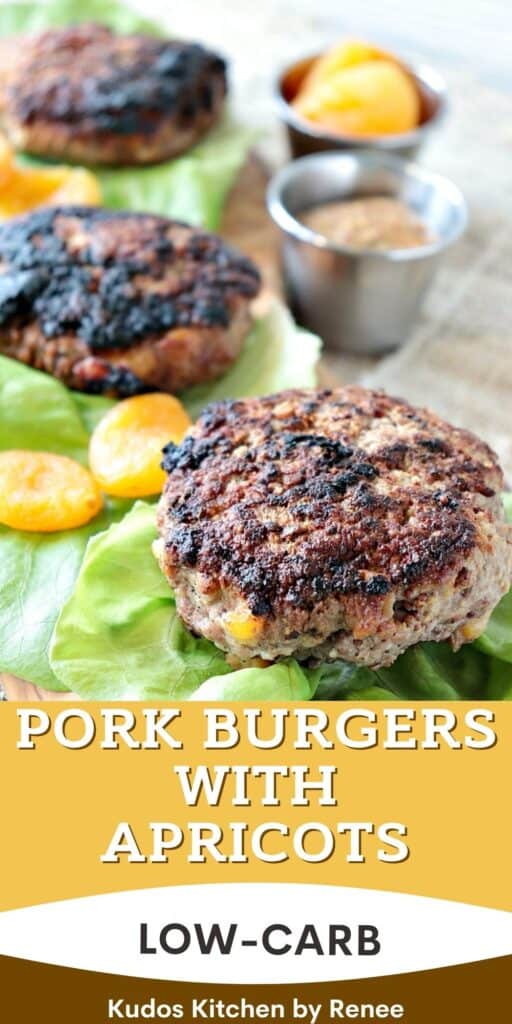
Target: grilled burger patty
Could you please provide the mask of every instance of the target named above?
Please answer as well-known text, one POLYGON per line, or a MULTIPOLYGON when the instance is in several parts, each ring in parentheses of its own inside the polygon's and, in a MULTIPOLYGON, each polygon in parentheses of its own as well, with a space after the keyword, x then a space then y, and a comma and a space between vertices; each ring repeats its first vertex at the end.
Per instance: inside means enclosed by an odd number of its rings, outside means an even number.
POLYGON ((218 119, 226 93, 226 66, 222 58, 197 44, 142 35, 117 35, 104 26, 96 23, 86 23, 75 26, 53 29, 36 36, 9 42, 8 66, 2 73, 1 105, 5 130, 16 148, 40 156, 92 164, 143 164, 161 161, 184 151, 196 142, 218 119))
POLYGON ((188 627, 244 662, 257 655, 269 660, 292 655, 301 660, 345 660, 375 667, 388 665, 409 646, 425 640, 450 640, 455 648, 482 633, 491 610, 510 586, 512 573, 512 528, 505 524, 500 492, 504 481, 494 453, 476 437, 402 401, 357 387, 318 391, 290 391, 264 398, 210 405, 180 445, 167 446, 163 464, 169 476, 159 505, 157 555, 176 596, 178 611, 188 627))
POLYGON ((251 322, 249 303, 260 287, 257 267, 213 234, 173 221, 150 215, 72 206, 42 209, 0 225, 0 352, 54 375, 74 389, 123 397, 153 388, 176 393, 191 385, 211 380, 223 373, 238 356, 251 322))

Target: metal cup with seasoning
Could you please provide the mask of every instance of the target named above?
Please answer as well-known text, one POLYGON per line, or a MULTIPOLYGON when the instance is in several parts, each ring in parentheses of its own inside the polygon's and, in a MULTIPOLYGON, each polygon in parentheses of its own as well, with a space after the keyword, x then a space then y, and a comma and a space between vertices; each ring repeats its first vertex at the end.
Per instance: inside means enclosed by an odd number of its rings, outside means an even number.
POLYGON ((362 354, 380 354, 397 347, 406 340, 416 321, 422 300, 445 251, 463 233, 467 220, 466 202, 457 187, 448 180, 393 156, 368 152, 340 153, 334 152, 311 155, 288 164, 270 180, 267 197, 269 212, 281 231, 284 282, 291 307, 298 321, 321 336, 327 346, 337 350, 362 354), (311 230, 300 220, 305 211, 335 201, 374 196, 398 198, 424 223, 428 239, 424 244, 406 248, 366 249, 340 244, 311 230))

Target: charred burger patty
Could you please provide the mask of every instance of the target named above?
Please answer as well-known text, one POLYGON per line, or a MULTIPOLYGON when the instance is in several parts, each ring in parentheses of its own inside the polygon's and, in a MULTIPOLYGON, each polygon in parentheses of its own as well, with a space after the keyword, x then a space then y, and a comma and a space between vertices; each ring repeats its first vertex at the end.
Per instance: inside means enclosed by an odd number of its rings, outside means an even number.
POLYGON ((5 50, 6 64, 1 74, 2 85, 0 98, 4 127, 15 148, 40 156, 92 164, 143 164, 161 161, 181 153, 195 143, 218 120, 226 92, 226 66, 222 58, 197 44, 142 35, 117 35, 104 26, 93 22, 69 27, 53 29, 28 39, 10 40, 5 50))
POLYGON ((88 207, 46 208, 0 225, 0 352, 54 375, 71 388, 122 397, 150 389, 178 392, 191 385, 211 380, 223 373, 238 356, 251 321, 248 304, 259 288, 259 273, 253 264, 211 233, 160 217, 88 207))
POLYGON ((285 656, 314 661, 342 659, 374 667, 388 665, 409 646, 425 640, 450 640, 455 648, 481 634, 493 608, 510 586, 512 571, 512 528, 505 524, 501 498, 502 474, 493 452, 476 437, 402 401, 357 387, 318 391, 291 391, 265 398, 210 405, 180 446, 168 445, 163 462, 168 478, 159 508, 158 559, 176 595, 178 611, 188 627, 244 662, 257 655, 270 660, 285 656))

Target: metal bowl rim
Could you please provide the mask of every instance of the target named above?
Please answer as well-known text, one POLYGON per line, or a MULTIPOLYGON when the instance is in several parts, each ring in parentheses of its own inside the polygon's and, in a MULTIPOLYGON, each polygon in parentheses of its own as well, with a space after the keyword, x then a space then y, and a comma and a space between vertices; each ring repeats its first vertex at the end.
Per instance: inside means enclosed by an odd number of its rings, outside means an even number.
POLYGON ((445 79, 433 66, 423 62, 412 64, 400 61, 403 67, 415 78, 432 90, 437 97, 439 106, 436 112, 424 122, 410 132, 385 135, 363 136, 359 135, 337 134, 317 128, 311 123, 300 117, 282 95, 282 86, 284 78, 299 63, 319 57, 319 52, 297 58, 281 71, 274 83, 274 98, 283 120, 297 131, 308 137, 319 141, 332 142, 333 146, 343 144, 356 148, 369 146, 392 150, 396 148, 417 145, 426 132, 437 126, 440 120, 445 116, 448 106, 448 91, 445 79))
POLYGON ((284 233, 315 248, 357 258, 363 257, 394 262, 418 260, 440 253, 454 243, 465 231, 468 221, 467 203, 461 191, 450 179, 425 169, 413 162, 404 160, 395 155, 361 151, 326 151, 307 155, 290 162, 274 174, 268 185, 266 195, 268 212, 276 224, 284 233), (356 248, 335 243, 308 228, 289 211, 282 199, 283 190, 289 182, 300 173, 306 164, 346 160, 371 167, 388 169, 399 173, 403 178, 410 177, 430 184, 447 197, 458 213, 458 223, 451 233, 425 245, 407 248, 378 250, 356 248))

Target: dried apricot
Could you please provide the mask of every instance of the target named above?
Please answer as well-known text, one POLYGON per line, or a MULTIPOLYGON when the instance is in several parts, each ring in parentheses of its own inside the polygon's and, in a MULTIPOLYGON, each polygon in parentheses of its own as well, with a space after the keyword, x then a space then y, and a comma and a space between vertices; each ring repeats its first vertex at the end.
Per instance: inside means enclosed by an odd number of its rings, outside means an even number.
POLYGON ((89 463, 94 476, 104 491, 113 496, 132 498, 158 494, 162 489, 166 476, 161 468, 162 448, 170 441, 179 443, 192 422, 181 404, 175 397, 160 392, 129 398, 116 404, 99 423, 91 438, 89 452, 89 463))
POLYGON ((83 168, 76 168, 65 166, 41 167, 22 167, 15 162, 13 151, 4 136, 0 135, 0 219, 17 215, 44 204, 56 205, 69 203, 96 205, 101 202, 101 193, 98 180, 92 172, 83 168))
POLYGON ((293 104, 300 115, 332 132, 357 136, 381 135, 407 132, 416 127, 420 116, 420 99, 412 77, 391 55, 363 43, 347 42, 331 50, 316 61, 305 78, 293 104))
POLYGON ((103 502, 100 490, 91 473, 77 462, 67 457, 44 452, 17 450, 0 451, 0 523, 17 530, 40 532, 55 532, 79 527, 94 518, 100 510, 103 502))
POLYGON ((3 189, 9 183, 12 177, 14 166, 14 154, 12 148, 8 142, 4 135, 0 134, 0 185, 3 189))
POLYGON ((101 200, 101 194, 97 180, 92 173, 86 170, 59 167, 39 169, 25 169, 14 167, 7 183, 3 186, 0 198, 0 217, 8 217, 17 215, 41 205, 73 203, 91 205, 97 205, 101 200))
POLYGON ((342 42, 330 49, 315 60, 301 84, 301 91, 328 81, 337 73, 347 68, 371 61, 384 60, 395 60, 390 53, 363 41, 349 39, 342 42))

